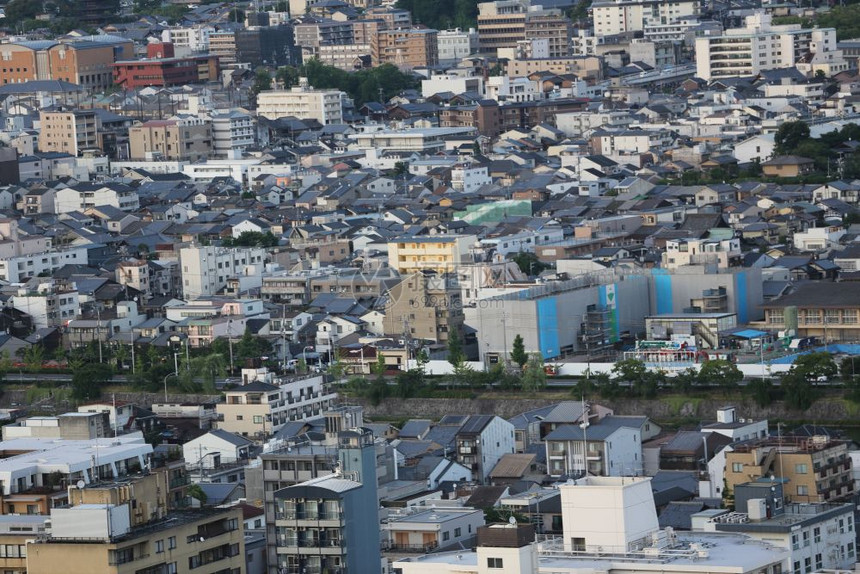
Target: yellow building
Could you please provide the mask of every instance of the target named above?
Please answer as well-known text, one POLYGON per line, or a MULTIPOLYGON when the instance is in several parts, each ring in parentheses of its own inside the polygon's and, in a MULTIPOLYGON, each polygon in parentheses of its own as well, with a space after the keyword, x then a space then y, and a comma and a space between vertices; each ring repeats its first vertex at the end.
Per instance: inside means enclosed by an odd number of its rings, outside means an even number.
POLYGON ((68 153, 77 157, 83 150, 102 149, 102 143, 101 123, 96 112, 92 110, 63 110, 59 111, 40 111, 40 117, 39 150, 43 152, 55 152, 68 153))
POLYGON ((168 511, 170 491, 166 472, 156 472, 121 480, 85 486, 82 482, 69 488, 69 507, 51 509, 51 534, 43 533, 25 547, 27 573, 36 574, 126 574, 177 574, 187 572, 214 572, 226 574, 240 574, 244 572, 245 556, 242 512, 239 508, 168 511))
POLYGON ((408 274, 423 271, 434 271, 438 273, 454 272, 459 264, 469 262, 469 252, 478 239, 473 235, 438 235, 436 236, 415 236, 401 238, 388 244, 388 251, 389 265, 402 274, 408 274))
POLYGON ((219 509, 173 512, 168 518, 135 528, 128 528, 128 523, 121 520, 122 512, 111 512, 115 507, 107 505, 84 505, 65 509, 56 509, 52 516, 52 535, 27 545, 27 573, 32 574, 140 574, 202 572, 215 572, 227 574, 241 574, 245 569, 245 557, 242 513, 239 509, 219 509))
POLYGON ((188 161, 194 161, 207 158, 212 153, 212 134, 211 125, 198 118, 176 120, 154 120, 132 126, 129 130, 129 143, 131 159, 136 160, 148 160, 152 159, 188 161))
POLYGON ((784 493, 791 502, 803 503, 828 502, 848 499, 855 493, 851 475, 851 463, 846 442, 834 440, 824 436, 796 437, 766 438, 754 442, 734 445, 732 451, 726 454, 726 467, 725 476, 726 486, 733 491, 737 485, 772 476, 784 479, 784 493))
POLYGON ((463 340, 464 313, 460 289, 455 276, 451 275, 418 272, 403 278, 401 282, 390 289, 383 325, 384 335, 401 338, 405 335, 414 340, 430 340, 445 344, 448 340, 451 332, 457 331, 463 340))

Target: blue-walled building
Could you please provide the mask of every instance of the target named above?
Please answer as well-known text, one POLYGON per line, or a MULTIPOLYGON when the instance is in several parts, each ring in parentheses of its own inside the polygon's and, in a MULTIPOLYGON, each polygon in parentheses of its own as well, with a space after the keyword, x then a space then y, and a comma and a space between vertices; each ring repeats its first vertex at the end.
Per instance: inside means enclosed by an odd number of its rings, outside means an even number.
POLYGON ((334 474, 323 476, 282 489, 275 493, 277 552, 277 571, 293 573, 310 572, 324 572, 381 574, 380 536, 376 471, 376 454, 372 432, 366 428, 340 432, 338 436, 338 468, 334 474))

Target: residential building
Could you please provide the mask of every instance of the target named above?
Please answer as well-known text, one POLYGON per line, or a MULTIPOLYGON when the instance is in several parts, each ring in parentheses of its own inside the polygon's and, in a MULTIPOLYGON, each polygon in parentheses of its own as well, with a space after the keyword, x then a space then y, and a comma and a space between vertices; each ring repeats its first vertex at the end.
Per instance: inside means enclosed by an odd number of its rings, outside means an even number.
POLYGON ((476 30, 472 28, 465 30, 457 28, 449 30, 440 30, 437 35, 438 55, 439 64, 444 65, 448 65, 453 64, 476 52, 478 48, 478 34, 476 30))
POLYGON ((404 552, 425 552, 468 543, 477 535, 477 530, 485 524, 483 509, 459 508, 454 507, 425 510, 407 514, 402 516, 394 515, 383 526, 385 540, 384 547, 386 551, 397 553, 404 552))
POLYGON ((251 454, 252 441, 242 436, 220 429, 214 429, 182 445, 183 456, 188 466, 199 469, 213 469, 225 464, 247 463, 251 454))
POLYGON ((433 272, 417 272, 406 276, 388 291, 386 312, 382 324, 384 335, 410 340, 421 341, 427 340, 443 343, 448 342, 451 332, 459 332, 462 341, 464 318, 461 292, 454 275, 448 274, 437 274, 433 272))
POLYGON ((847 231, 840 225, 830 226, 810 228, 803 232, 797 232, 793 234, 793 241, 795 249, 799 251, 822 251, 830 249, 840 245, 840 240, 847 231))
POLYGON ((631 476, 642 475, 643 468, 642 442, 656 435, 660 428, 645 417, 628 417, 611 415, 604 417, 594 423, 560 425, 545 436, 548 473, 552 476, 577 476, 587 474, 593 476, 631 476), (642 432, 647 423, 649 430, 642 432))
POLYGON ((226 287, 228 279, 237 276, 241 277, 258 278, 266 258, 266 250, 262 248, 245 248, 202 246, 183 247, 179 253, 180 266, 182 277, 182 292, 187 300, 214 295, 226 287))
POLYGON ((437 30, 425 28, 408 28, 402 29, 380 30, 377 35, 376 42, 371 44, 371 55, 373 65, 392 64, 404 70, 409 70, 420 67, 435 67, 438 63, 438 47, 437 30))
POLYGON ((764 324, 768 329, 779 330, 796 330, 796 337, 817 337, 828 342, 845 342, 856 341, 860 335, 860 296, 856 289, 846 288, 844 284, 820 281, 798 284, 790 292, 763 305, 764 315, 764 324))
POLYGON ((42 110, 40 115, 39 150, 45 152, 62 152, 77 156, 86 150, 102 149, 102 140, 101 123, 98 113, 93 110, 69 110, 47 111, 42 110))
POLYGON ((394 568, 405 574, 492 574, 497 573, 539 574, 587 572, 597 567, 608 574, 645 574, 658 565, 661 570, 675 574, 703 574, 717 570, 738 574, 768 573, 777 574, 783 571, 788 554, 783 548, 738 534, 682 533, 659 527, 649 478, 627 477, 586 477, 571 483, 560 485, 563 536, 544 542, 535 542, 535 529, 533 524, 495 524, 478 529, 477 546, 473 551, 456 550, 400 559, 393 563, 394 568))
POLYGON ((338 90, 316 90, 309 86, 306 79, 302 79, 300 85, 289 90, 269 90, 260 92, 257 97, 257 115, 270 119, 276 119, 290 116, 300 119, 315 119, 324 125, 331 124, 339 124, 343 122, 342 100, 345 94, 338 90))
POLYGON ((833 28, 802 29, 800 25, 773 25, 771 15, 760 12, 747 17, 743 28, 726 29, 722 35, 709 35, 696 38, 696 54, 697 76, 708 81, 725 77, 754 76, 763 71, 782 68, 795 67, 812 77, 819 69, 829 76, 845 70, 849 67, 836 44, 836 34, 833 28))
POLYGON ((376 453, 372 434, 367 428, 342 431, 338 436, 338 449, 339 463, 336 472, 281 489, 275 493, 276 561, 268 565, 270 574, 283 570, 301 572, 304 568, 308 571, 342 570, 372 574, 380 574, 382 570, 379 527, 376 460, 376 453))
POLYGON ((475 479, 482 484, 486 484, 491 472, 503 455, 514 452, 514 428, 512 424, 500 417, 492 415, 472 415, 463 420, 455 437, 456 459, 459 463, 472 470, 475 479))
POLYGON ((217 113, 210 116, 212 143, 212 152, 216 158, 240 158, 245 149, 256 144, 256 121, 252 115, 236 110, 231 110, 224 113, 217 113))
POLYGON ((784 482, 785 496, 788 501, 802 503, 831 502, 850 499, 855 494, 851 474, 851 463, 846 442, 833 440, 823 436, 807 437, 771 437, 750 442, 732 445, 732 451, 726 453, 725 486, 733 491, 737 485, 774 476, 784 482))
POLYGON ((473 235, 436 235, 434 236, 404 236, 388 243, 388 251, 389 265, 403 275, 424 271, 433 271, 439 273, 447 273, 454 272, 460 263, 466 263, 470 261, 470 250, 478 239, 473 235))
POLYGON ((161 571, 168 572, 192 572, 201 567, 218 568, 219 572, 243 572, 245 564, 244 537, 241 511, 237 509, 217 509, 173 512, 167 518, 134 527, 129 519, 132 507, 132 500, 121 504, 82 504, 67 508, 55 508, 51 515, 51 536, 40 539, 30 546, 27 558, 28 572, 50 572, 63 571, 71 574, 108 573, 118 574, 161 571))
POLYGON ((152 161, 163 160, 194 161, 207 158, 213 152, 213 133, 212 124, 200 118, 188 118, 179 119, 155 120, 132 126, 129 130, 129 146, 131 159, 152 161))
POLYGON ((0 542, 6 550, 4 554, 0 559, 0 568, 12 574, 27 574, 27 545, 35 538, 46 535, 49 525, 49 517, 42 515, 2 515, 0 519, 0 542))
POLYGON ((491 2, 478 3, 478 25, 479 47, 480 53, 495 55, 498 48, 516 48, 517 42, 525 39, 525 26, 526 16, 530 3, 526 0, 500 0, 491 2))
POLYGON ((258 438, 276 434, 286 423, 306 420, 320 415, 333 404, 337 397, 336 393, 329 391, 322 375, 280 383, 276 385, 257 381, 226 391, 225 402, 217 404, 216 410, 222 418, 218 424, 218 428, 241 436, 258 438))
POLYGON ((673 2, 666 0, 598 0, 592 4, 590 10, 593 20, 594 36, 601 37, 609 36, 631 32, 643 31, 656 26, 671 24, 684 19, 698 16, 700 12, 700 3, 690 0, 683 0, 679 2, 673 2))
POLYGON ((662 255, 662 267, 672 270, 689 265, 711 265, 721 269, 726 269, 732 266, 739 265, 742 255, 739 237, 729 239, 685 239, 667 240, 666 245, 666 250, 662 255))
POLYGON ((76 318, 80 313, 79 294, 75 288, 51 281, 39 284, 34 291, 24 287, 18 289, 17 293, 9 299, 9 305, 20 311, 25 313, 31 318, 33 326, 38 329, 52 327, 62 327, 70 320, 76 318))
POLYGON ((108 206, 126 212, 136 211, 140 206, 139 196, 135 189, 125 184, 116 182, 109 182, 105 183, 83 183, 70 187, 66 187, 56 190, 54 201, 54 206, 56 214, 64 214, 79 211, 83 212, 92 208, 108 206))
POLYGON ((84 247, 75 247, 63 249, 55 249, 51 238, 44 235, 28 235, 19 230, 18 220, 6 218, 0 220, 0 279, 12 283, 21 283, 30 277, 53 274, 57 269, 67 264, 79 264, 86 265, 88 261, 88 250, 84 247))
POLYGON ((708 520, 704 525, 705 531, 742 533, 753 539, 765 541, 783 548, 789 552, 788 564, 792 572, 803 574, 825 570, 841 570, 852 567, 856 560, 856 534, 854 526, 854 510, 851 504, 821 503, 784 503, 782 496, 785 483, 765 480, 738 485, 733 492, 735 504, 733 512, 726 511, 708 520))
POLYGON ((199 25, 188 27, 173 27, 167 28, 162 31, 162 41, 166 43, 171 43, 176 51, 180 52, 180 55, 185 55, 193 53, 207 53, 209 50, 209 35, 216 30, 211 26, 199 25))

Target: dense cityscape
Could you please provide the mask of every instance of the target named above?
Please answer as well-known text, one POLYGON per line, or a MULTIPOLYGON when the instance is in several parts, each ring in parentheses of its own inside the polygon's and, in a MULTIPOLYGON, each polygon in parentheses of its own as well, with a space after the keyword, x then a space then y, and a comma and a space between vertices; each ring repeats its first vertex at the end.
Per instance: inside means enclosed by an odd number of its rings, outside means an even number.
POLYGON ((857 574, 860 507, 860 36, 860 3, 745 0, 261 0, 246 2, 133 0, 0 0, 0 573, 26 574, 857 574))

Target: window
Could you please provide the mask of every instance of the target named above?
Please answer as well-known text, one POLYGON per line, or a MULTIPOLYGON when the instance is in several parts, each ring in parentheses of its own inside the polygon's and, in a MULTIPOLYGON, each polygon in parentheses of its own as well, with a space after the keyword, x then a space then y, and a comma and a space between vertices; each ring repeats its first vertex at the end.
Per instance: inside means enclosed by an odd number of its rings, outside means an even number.
POLYGON ((793 565, 794 569, 793 570, 794 574, 801 574, 801 564, 799 561, 795 561, 793 565))
POLYGON ((738 473, 742 472, 743 468, 743 464, 738 462, 734 462, 733 464, 732 462, 732 472, 737 473, 738 473))
POLYGON ((812 568, 812 558, 807 556, 804 560, 804 565, 805 571, 809 572, 812 568))
POLYGON ((164 552, 164 540, 157 540, 155 544, 155 554, 159 554, 164 552))
POLYGON ((443 541, 448 541, 450 538, 450 533, 449 531, 445 531, 444 533, 443 531, 443 541))
POLYGON ((236 420, 239 421, 243 420, 243 415, 236 415, 236 420))
POLYGON ((254 415, 253 418, 253 423, 256 424, 262 424, 263 422, 263 416, 261 415, 254 415))
POLYGON ((586 549, 585 538, 579 538, 575 537, 571 539, 572 545, 572 550, 575 552, 585 552, 586 549))
POLYGON ((177 547, 176 544, 176 536, 172 536, 168 538, 168 549, 174 549, 177 547))
POLYGON ((815 568, 819 570, 822 569, 823 565, 822 554, 819 553, 815 555, 815 568))
POLYGON ((807 474, 808 472, 808 465, 806 464, 796 464, 795 467, 795 473, 798 474, 807 474))
POLYGON ((461 528, 457 527, 459 528, 455 528, 454 532, 454 536, 456 537, 460 537, 462 535, 462 531, 461 528))
POLYGON ((821 538, 820 527, 815 527, 813 530, 814 542, 817 543, 821 542, 821 538))
POLYGON ((167 566, 166 574, 177 574, 177 563, 175 562, 171 562, 173 563, 168 563, 167 566))
POLYGON ((488 557, 487 562, 487 567, 490 569, 503 569, 503 558, 498 558, 488 557))
POLYGON ((797 494, 800 496, 807 496, 808 494, 808 487, 805 485, 798 485, 797 488, 797 494))

